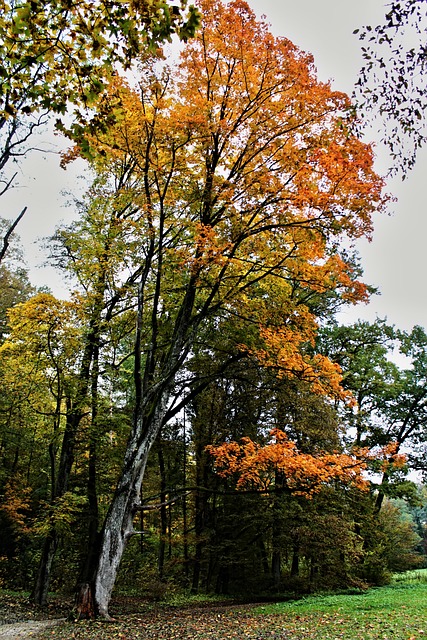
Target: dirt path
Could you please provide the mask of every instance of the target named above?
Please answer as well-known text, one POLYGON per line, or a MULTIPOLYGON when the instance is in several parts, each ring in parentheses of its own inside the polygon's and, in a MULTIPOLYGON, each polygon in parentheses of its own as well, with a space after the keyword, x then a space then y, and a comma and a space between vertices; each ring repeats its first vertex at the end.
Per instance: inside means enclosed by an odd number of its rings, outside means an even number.
POLYGON ((66 619, 56 619, 52 620, 32 621, 1 625, 0 628, 0 640, 14 640, 36 638, 38 633, 47 628, 55 625, 64 621, 66 619))

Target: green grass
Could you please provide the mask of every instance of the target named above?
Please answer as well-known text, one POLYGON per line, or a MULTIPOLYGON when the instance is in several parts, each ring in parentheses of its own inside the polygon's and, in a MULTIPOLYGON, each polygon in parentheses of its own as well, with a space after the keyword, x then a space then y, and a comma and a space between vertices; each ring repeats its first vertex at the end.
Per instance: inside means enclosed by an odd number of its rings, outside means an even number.
POLYGON ((293 603, 283 603, 256 608, 258 613, 266 615, 273 615, 281 617, 290 639, 303 638, 318 640, 342 638, 349 640, 375 639, 390 640, 405 640, 427 637, 427 582, 421 581, 427 577, 424 573, 419 577, 407 576, 406 583, 403 578, 398 582, 387 587, 376 588, 356 595, 333 595, 308 597, 293 603))

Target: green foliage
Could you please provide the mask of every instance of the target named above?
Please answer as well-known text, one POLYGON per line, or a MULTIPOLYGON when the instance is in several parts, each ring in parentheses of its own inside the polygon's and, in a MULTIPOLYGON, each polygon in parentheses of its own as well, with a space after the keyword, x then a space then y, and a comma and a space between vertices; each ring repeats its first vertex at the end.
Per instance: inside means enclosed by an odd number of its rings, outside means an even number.
POLYGON ((87 501, 87 497, 68 491, 56 499, 53 503, 45 504, 40 514, 39 518, 34 524, 34 532, 38 535, 47 537, 53 526, 60 536, 67 536, 71 535, 73 529, 87 501))
POLYGON ((427 569, 417 569, 419 570, 408 571, 401 573, 395 574, 392 578, 392 582, 398 584, 412 584, 427 583, 427 569))
POLYGON ((384 495, 391 497, 405 497, 410 501, 416 499, 413 484, 405 478, 409 468, 424 469, 425 462, 427 412, 425 379, 427 371, 427 335, 423 328, 415 327, 409 332, 398 331, 383 320, 378 320, 372 324, 360 321, 351 326, 332 326, 321 330, 319 337, 319 347, 322 352, 340 365, 343 370, 343 384, 353 395, 356 402, 355 408, 343 405, 340 410, 346 428, 350 428, 346 439, 352 439, 355 446, 381 447, 394 442, 399 452, 404 446, 407 452, 407 466, 395 465, 391 456, 387 456, 386 464, 379 461, 373 463, 372 470, 382 475, 377 503, 380 508, 384 495), (393 348, 405 356, 404 366, 399 366, 392 361, 391 354, 393 348))
MULTIPOLYGON (((193 36, 200 22, 200 14, 193 5, 187 7, 187 0, 180 0, 179 5, 170 5, 166 0, 132 0, 126 3, 119 0, 105 2, 54 0, 43 2, 36 0, 0 0, 0 195, 10 188, 17 173, 9 176, 6 172, 11 160, 16 160, 27 152, 29 138, 54 114, 61 117, 74 108, 80 115, 95 104, 118 65, 127 69, 138 57, 157 51, 157 47, 175 34, 184 41, 193 36)), ((59 118, 55 125, 60 128, 64 125, 59 118)))
POLYGON ((420 539, 417 534, 414 520, 408 519, 394 503, 386 500, 379 513, 368 513, 361 524, 361 535, 364 541, 364 552, 359 570, 360 577, 370 584, 388 584, 391 580, 392 574, 397 571, 403 571, 422 566, 424 562, 424 557, 417 550, 420 539))
POLYGON ((0 114, 2 119, 19 118, 34 111, 46 109, 54 113, 64 113, 69 103, 91 105, 103 88, 103 82, 112 72, 115 62, 119 62, 126 67, 147 47, 152 49, 176 32, 183 40, 194 34, 199 21, 199 14, 192 5, 186 13, 187 0, 182 0, 176 11, 164 0, 96 3, 86 1, 80 2, 18 2, 14 0, 9 3, 0 2, 0 56, 4 64, 0 78, 0 114))

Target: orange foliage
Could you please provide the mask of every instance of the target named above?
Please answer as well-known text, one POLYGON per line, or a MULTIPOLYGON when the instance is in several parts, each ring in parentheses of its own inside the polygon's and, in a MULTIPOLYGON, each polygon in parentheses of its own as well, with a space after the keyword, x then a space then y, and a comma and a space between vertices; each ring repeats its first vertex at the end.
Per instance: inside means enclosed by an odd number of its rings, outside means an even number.
POLYGON ((284 482, 284 486, 294 494, 309 497, 319 491, 323 485, 336 481, 353 485, 362 490, 367 490, 369 484, 362 474, 368 466, 363 457, 337 453, 326 453, 315 455, 301 453, 294 442, 290 441, 284 432, 274 428, 271 432, 272 441, 263 447, 248 438, 242 438, 240 443, 235 442, 225 443, 218 446, 209 445, 206 450, 213 456, 218 475, 225 477, 233 475, 237 478, 237 488, 253 487, 263 490, 274 486, 276 474, 280 474, 284 482))
POLYGON ((162 306, 171 319, 179 291, 185 291, 191 278, 197 287, 195 309, 201 310, 193 324, 200 327, 204 319, 216 312, 238 324, 239 346, 265 365, 278 369, 279 375, 294 376, 310 381, 315 391, 342 396, 339 370, 325 358, 309 355, 318 325, 306 299, 333 292, 350 303, 368 300, 367 288, 356 277, 339 248, 341 242, 372 234, 372 214, 384 210, 383 180, 374 172, 372 147, 359 140, 353 133, 354 114, 348 96, 317 80, 312 57, 285 38, 272 36, 266 23, 258 20, 246 2, 239 0, 224 3, 219 0, 199 0, 203 20, 201 29, 182 51, 180 65, 171 69, 157 61, 141 62, 141 76, 135 89, 119 76, 113 78, 102 107, 110 117, 111 126, 94 129, 85 139, 86 156, 108 173, 115 163, 132 165, 134 198, 140 212, 141 247, 150 240, 154 253, 162 251, 162 306))
MULTIPOLYGON (((311 357, 304 353, 304 345, 313 343, 317 326, 308 313, 307 322, 305 326, 298 325, 298 331, 293 323, 286 326, 269 328, 265 327, 260 327, 260 336, 263 340, 265 345, 264 349, 258 349, 253 353, 264 366, 277 367, 278 377, 295 376, 311 384, 313 392, 333 396, 337 396, 352 403, 351 395, 341 388, 341 370, 339 366, 320 354, 316 354, 311 357)), ((300 309, 298 320, 300 324, 304 311, 300 309)))
POLYGON ((279 474, 281 485, 294 494, 310 498, 324 486, 335 481, 366 491, 370 487, 366 473, 370 462, 377 462, 382 472, 395 468, 400 468, 406 464, 406 456, 398 453, 398 443, 390 443, 373 451, 365 448, 354 451, 352 455, 344 453, 321 453, 314 455, 300 452, 294 442, 290 441, 282 430, 276 428, 270 431, 271 441, 263 446, 246 437, 239 442, 230 442, 219 445, 207 445, 206 450, 213 457, 217 474, 222 477, 235 476, 237 489, 241 489, 250 487, 262 490, 273 488, 279 474))
POLYGON ((407 455, 399 453, 399 448, 400 446, 398 442, 392 442, 385 445, 371 450, 364 448, 359 450, 359 455, 364 456, 366 460, 373 461, 376 465, 376 470, 382 473, 387 473, 394 469, 401 469, 407 464, 407 455))

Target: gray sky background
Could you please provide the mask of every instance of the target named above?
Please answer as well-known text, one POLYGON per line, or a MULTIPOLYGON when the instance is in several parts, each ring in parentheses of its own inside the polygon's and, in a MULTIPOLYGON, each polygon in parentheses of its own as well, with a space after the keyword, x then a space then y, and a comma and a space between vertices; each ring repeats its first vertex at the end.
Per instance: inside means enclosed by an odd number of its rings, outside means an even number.
MULTIPOLYGON (((426 249, 427 226, 424 180, 424 174, 427 163, 427 149, 419 157, 416 168, 403 183, 398 178, 388 182, 388 192, 397 197, 398 201, 390 206, 390 215, 375 219, 375 232, 372 244, 361 240, 358 246, 365 272, 365 281, 378 287, 382 296, 375 296, 370 304, 351 309, 340 317, 343 322, 353 322, 359 317, 372 320, 377 316, 387 316, 389 322, 403 329, 410 329, 415 323, 427 327, 426 274, 426 249)), ((352 31, 364 24, 376 25, 381 21, 385 11, 384 2, 379 0, 249 0, 249 4, 258 15, 265 14, 274 34, 286 36, 301 48, 313 54, 320 81, 332 80, 333 88, 351 93, 362 61, 359 41, 352 31)), ((84 170, 84 164, 75 164, 66 171, 60 170, 58 160, 53 154, 46 157, 36 154, 19 168, 21 186, 0 200, 0 216, 14 218, 25 205, 29 209, 18 230, 25 246, 33 283, 38 285, 47 284, 57 296, 66 296, 66 291, 61 276, 50 269, 40 267, 44 255, 35 243, 38 238, 51 235, 59 221, 71 219, 72 209, 66 207, 67 198, 60 193, 64 190, 81 192, 84 181, 78 177, 84 170)), ((379 148, 377 170, 383 174, 388 162, 379 148)))

